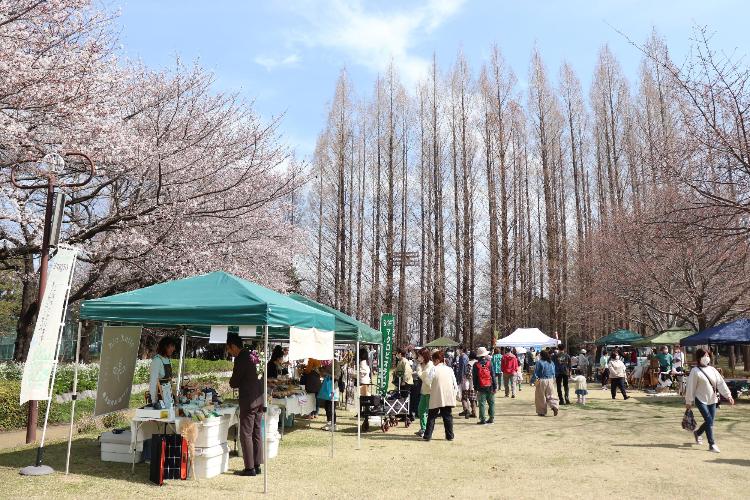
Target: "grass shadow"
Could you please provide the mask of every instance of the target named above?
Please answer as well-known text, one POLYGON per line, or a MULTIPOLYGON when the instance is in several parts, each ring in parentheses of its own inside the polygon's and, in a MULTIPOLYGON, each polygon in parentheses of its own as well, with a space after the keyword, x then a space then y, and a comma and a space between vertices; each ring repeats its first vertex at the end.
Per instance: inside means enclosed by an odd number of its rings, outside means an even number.
MULTIPOLYGON (((149 464, 142 463, 135 466, 135 473, 131 473, 131 463, 106 462, 100 461, 100 448, 98 440, 93 437, 75 438, 72 444, 70 462, 70 472, 74 474, 139 483, 149 484, 148 477, 149 464)), ((12 469, 19 469, 25 466, 34 464, 36 458, 37 448, 33 446, 0 451, 0 466, 12 469)), ((67 442, 63 441, 46 445, 43 463, 50 466, 57 472, 64 472, 67 449, 67 442)))
POLYGON ((708 463, 725 464, 741 466, 746 467, 750 467, 750 460, 746 459, 726 459, 719 458, 706 462, 708 463))
POLYGON ((681 444, 671 443, 640 443, 638 444, 615 444, 611 446, 618 447, 623 447, 646 448, 654 448, 677 449, 690 449, 694 443, 685 443, 681 444))

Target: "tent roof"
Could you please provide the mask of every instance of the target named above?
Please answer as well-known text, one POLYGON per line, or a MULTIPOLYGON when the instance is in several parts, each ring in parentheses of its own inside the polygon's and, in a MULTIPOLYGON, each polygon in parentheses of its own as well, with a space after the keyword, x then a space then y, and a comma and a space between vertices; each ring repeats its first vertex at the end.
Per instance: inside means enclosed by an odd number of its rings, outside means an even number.
POLYGON ((632 343, 633 346, 641 347, 659 345, 670 345, 677 344, 684 338, 694 334, 694 331, 683 327, 673 327, 654 335, 637 340, 632 343))
POLYGON ((632 331, 624 329, 620 329, 599 339, 594 343, 597 345, 632 345, 634 341, 642 340, 643 337, 632 331))
POLYGON ((98 299, 84 301, 81 306, 81 319, 145 325, 178 326, 244 325, 295 326, 303 328, 315 328, 331 331, 335 328, 334 317, 330 314, 310 307, 277 292, 224 272, 213 272, 208 274, 167 282, 132 291, 98 299))
POLYGON ((335 319, 335 338, 337 342, 354 342, 358 341, 370 344, 382 344, 382 335, 380 331, 376 330, 352 317, 340 311, 299 294, 289 294, 291 298, 308 306, 328 313, 333 315, 335 319))
POLYGON ((709 344, 750 344, 750 319, 743 318, 712 327, 685 338, 680 341, 681 345, 689 346, 709 344))
POLYGON ((526 347, 539 346, 543 347, 552 346, 557 346, 559 341, 546 335, 537 328, 518 328, 508 336, 497 341, 497 346, 508 347, 526 347))
POLYGON ((424 346, 430 348, 450 347, 454 347, 459 346, 459 343, 454 340, 444 336, 436 339, 432 341, 424 346))

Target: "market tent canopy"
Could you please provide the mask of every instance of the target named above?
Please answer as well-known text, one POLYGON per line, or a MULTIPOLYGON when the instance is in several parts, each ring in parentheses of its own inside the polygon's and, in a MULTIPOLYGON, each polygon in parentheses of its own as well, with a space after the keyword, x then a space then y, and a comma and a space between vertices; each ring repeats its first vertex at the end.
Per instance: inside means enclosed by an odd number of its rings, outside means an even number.
POLYGON ((643 339, 643 337, 636 333, 625 329, 620 329, 606 336, 596 340, 595 344, 600 346, 605 345, 631 345, 635 342, 643 339))
POLYGON ((680 343, 685 346, 689 346, 715 344, 750 344, 750 319, 743 318, 709 328, 693 335, 682 339, 680 343))
POLYGON ((213 272, 208 274, 167 282, 132 291, 98 299, 84 301, 81 306, 81 319, 130 324, 172 326, 251 325, 292 326, 332 331, 335 327, 334 317, 330 314, 305 305, 289 297, 225 272, 213 272))
POLYGON ((440 348, 455 347, 459 346, 459 343, 447 337, 440 337, 425 345, 425 347, 432 348, 440 348))
POLYGON ((681 327, 673 327, 659 333, 633 342, 632 345, 638 347, 679 344, 683 338, 693 335, 695 331, 681 327))
POLYGON ((340 311, 299 294, 290 294, 289 297, 308 306, 333 315, 335 319, 335 338, 336 342, 360 342, 370 344, 382 344, 382 335, 380 331, 376 330, 352 317, 340 311))
POLYGON ((497 341, 497 346, 508 347, 553 347, 559 344, 559 340, 549 337, 537 328, 518 328, 508 336, 497 341))

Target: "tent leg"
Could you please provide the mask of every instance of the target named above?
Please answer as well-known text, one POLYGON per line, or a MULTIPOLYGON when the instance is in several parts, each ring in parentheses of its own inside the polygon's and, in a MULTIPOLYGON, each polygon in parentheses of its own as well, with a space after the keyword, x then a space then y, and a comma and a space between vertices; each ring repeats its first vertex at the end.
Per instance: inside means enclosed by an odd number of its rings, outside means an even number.
POLYGON ((334 355, 332 360, 331 369, 331 384, 332 388, 331 397, 332 419, 330 428, 331 436, 331 457, 335 456, 334 455, 334 433, 336 418, 336 407, 335 403, 336 387, 335 382, 333 378, 335 374, 335 347, 334 350, 334 355))
POLYGON ((69 475, 70 456, 71 452, 73 431, 77 396, 77 388, 79 361, 81 337, 82 322, 79 321, 78 325, 76 347, 74 371, 72 402, 67 451, 66 456, 66 461, 65 474, 69 475))
POLYGON ((268 365, 267 365, 269 357, 267 356, 268 348, 268 338, 269 330, 268 325, 264 325, 264 349, 263 354, 264 360, 264 374, 263 378, 264 382, 264 395, 263 406, 266 410, 264 414, 263 458, 264 468, 263 467, 264 487, 264 494, 268 494, 268 472, 269 468, 268 451, 268 435, 270 431, 268 427, 268 388, 267 379, 268 365))
POLYGON ((180 354, 177 381, 177 401, 174 402, 176 406, 179 401, 180 394, 182 382, 183 368, 186 347, 187 337, 187 332, 183 330, 182 343, 181 341, 180 354))
POLYGON ((360 361, 360 345, 358 340, 356 343, 356 363, 355 370, 357 383, 356 386, 357 387, 355 401, 356 401, 355 410, 357 413, 357 449, 359 450, 361 446, 361 426, 360 403, 360 396, 361 392, 359 371, 360 361))

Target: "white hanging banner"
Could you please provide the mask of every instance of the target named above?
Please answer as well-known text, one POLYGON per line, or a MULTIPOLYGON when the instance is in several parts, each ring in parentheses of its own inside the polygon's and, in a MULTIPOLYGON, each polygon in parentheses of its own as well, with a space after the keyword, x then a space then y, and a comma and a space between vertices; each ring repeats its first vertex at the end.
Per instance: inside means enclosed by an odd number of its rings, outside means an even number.
POLYGON ((238 335, 242 338, 248 338, 257 337, 257 325, 239 325, 239 331, 238 335))
POLYGON ((64 310, 78 250, 72 247, 60 245, 57 252, 50 262, 47 281, 23 373, 20 395, 20 405, 30 400, 45 400, 49 398, 49 390, 50 378, 56 359, 58 340, 62 330, 62 325, 64 318, 64 310))
POLYGON ((334 357, 334 331, 319 330, 314 328, 305 329, 294 327, 290 327, 289 340, 289 361, 300 360, 308 358, 314 358, 320 360, 332 360, 334 357))
POLYGON ((228 334, 228 325, 212 325, 210 331, 209 344, 222 344, 226 343, 228 334))

